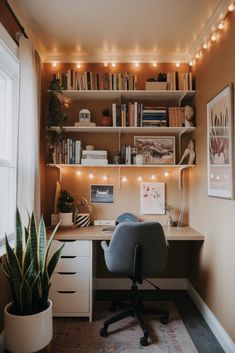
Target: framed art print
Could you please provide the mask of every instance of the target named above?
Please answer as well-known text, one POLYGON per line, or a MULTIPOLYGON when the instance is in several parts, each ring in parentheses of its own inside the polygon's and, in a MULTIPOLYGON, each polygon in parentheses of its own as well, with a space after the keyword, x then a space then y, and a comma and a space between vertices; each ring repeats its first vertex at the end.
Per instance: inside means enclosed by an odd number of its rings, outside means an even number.
POLYGON ((165 214, 165 209, 163 205, 165 205, 165 183, 152 183, 142 182, 140 188, 141 186, 140 199, 140 214, 165 214))
POLYGON ((90 202, 93 203, 109 203, 109 204, 114 202, 114 186, 112 185, 102 185, 92 184, 94 185, 90 185, 90 202))
POLYGON ((234 130, 232 98, 233 89, 232 85, 228 85, 207 103, 207 144, 208 166, 208 196, 230 199, 234 199, 234 164, 233 160, 234 156, 233 151, 233 138, 234 130))
POLYGON ((143 154, 144 158, 144 164, 149 164, 149 165, 153 164, 160 165, 175 165, 175 136, 134 136, 134 144, 137 149, 138 154, 143 154))

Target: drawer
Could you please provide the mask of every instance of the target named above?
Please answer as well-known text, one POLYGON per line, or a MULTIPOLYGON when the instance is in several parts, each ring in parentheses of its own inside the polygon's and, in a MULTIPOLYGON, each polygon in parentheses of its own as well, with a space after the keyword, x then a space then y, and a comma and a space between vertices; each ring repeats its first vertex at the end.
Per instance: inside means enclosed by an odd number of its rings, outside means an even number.
POLYGON ((85 291, 89 291, 89 274, 87 273, 78 273, 66 274, 62 273, 54 273, 51 278, 51 290, 54 291, 76 291, 80 290, 85 291))
POLYGON ((54 251, 64 243, 65 244, 62 251, 62 256, 90 256, 90 241, 86 240, 64 241, 66 242, 55 240, 53 240, 50 250, 49 256, 50 258, 50 253, 54 252, 54 251))
POLYGON ((78 257, 74 256, 76 257, 61 257, 55 269, 55 272, 73 272, 86 273, 90 272, 90 258, 88 257, 78 257))
POLYGON ((89 292, 87 291, 81 291, 70 293, 69 292, 65 293, 61 293, 53 291, 51 291, 49 296, 53 303, 53 312, 56 313, 83 313, 88 313, 89 311, 89 292))

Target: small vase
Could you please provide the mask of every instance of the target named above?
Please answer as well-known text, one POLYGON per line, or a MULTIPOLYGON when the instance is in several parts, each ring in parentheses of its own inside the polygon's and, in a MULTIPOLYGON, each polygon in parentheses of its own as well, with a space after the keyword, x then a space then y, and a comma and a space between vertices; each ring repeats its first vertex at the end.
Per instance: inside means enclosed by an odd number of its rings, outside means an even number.
POLYGON ((90 224, 90 214, 88 213, 78 213, 75 217, 75 218, 74 222, 77 227, 88 227, 90 224))
POLYGON ((101 119, 101 125, 104 126, 111 126, 112 124, 112 117, 110 116, 102 116, 101 119))

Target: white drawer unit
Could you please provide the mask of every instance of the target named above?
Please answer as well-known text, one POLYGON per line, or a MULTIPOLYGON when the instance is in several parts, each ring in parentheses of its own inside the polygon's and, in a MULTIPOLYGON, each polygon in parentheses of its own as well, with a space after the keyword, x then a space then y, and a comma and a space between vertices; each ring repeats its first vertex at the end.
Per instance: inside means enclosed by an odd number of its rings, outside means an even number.
POLYGON ((73 240, 71 241, 66 239, 64 240, 53 240, 50 251, 50 255, 63 243, 65 244, 62 253, 61 257, 51 278, 50 298, 53 303, 53 316, 87 316, 91 322, 92 318, 92 240, 73 240))

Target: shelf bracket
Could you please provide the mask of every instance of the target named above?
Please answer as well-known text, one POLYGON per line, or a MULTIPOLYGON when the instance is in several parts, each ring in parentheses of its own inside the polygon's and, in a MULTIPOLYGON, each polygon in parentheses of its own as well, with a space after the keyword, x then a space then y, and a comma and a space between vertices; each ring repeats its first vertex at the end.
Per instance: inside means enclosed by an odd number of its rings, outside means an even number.
POLYGON ((60 166, 56 164, 52 165, 54 164, 50 164, 50 167, 57 168, 59 172, 59 180, 60 184, 62 180, 62 171, 60 166))
POLYGON ((186 93, 185 91, 179 99, 179 104, 178 102, 179 106, 180 108, 182 103, 182 102, 186 96, 187 95, 187 91, 186 93))
POLYGON ((189 166, 180 166, 179 169, 179 173, 178 178, 179 184, 178 184, 179 186, 179 190, 183 190, 184 189, 183 174, 184 170, 189 168, 187 167, 189 166))

